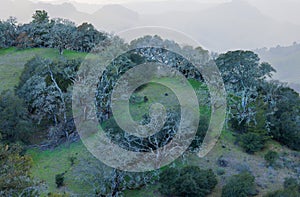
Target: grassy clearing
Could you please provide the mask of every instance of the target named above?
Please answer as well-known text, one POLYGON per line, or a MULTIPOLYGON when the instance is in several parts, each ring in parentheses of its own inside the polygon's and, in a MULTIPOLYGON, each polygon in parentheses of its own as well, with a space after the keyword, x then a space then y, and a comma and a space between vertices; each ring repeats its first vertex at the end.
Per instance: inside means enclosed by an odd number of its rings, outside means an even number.
POLYGON ((66 50, 62 56, 59 54, 58 50, 54 49, 43 48, 23 49, 23 50, 11 47, 13 48, 0 49, 0 82, 1 80, 0 92, 4 91, 2 90, 12 89, 18 84, 19 78, 26 62, 36 56, 41 56, 45 58, 56 59, 63 57, 69 59, 84 58, 86 55, 86 53, 80 53, 66 50))
POLYGON ((75 180, 76 174, 72 174, 72 169, 76 164, 78 158, 83 158, 94 159, 92 156, 81 142, 77 142, 75 143, 71 143, 70 145, 64 144, 58 147, 53 150, 42 151, 38 149, 31 149, 27 151, 27 154, 31 155, 33 159, 33 166, 31 171, 33 176, 38 180, 44 182, 47 187, 43 194, 46 194, 49 192, 57 192, 57 193, 66 191, 67 192, 80 194, 81 193, 90 192, 88 186, 78 184, 75 180), (57 189, 55 182, 55 174, 65 173, 65 187, 57 189), (73 166, 71 164, 71 157, 75 158, 75 162, 73 166))

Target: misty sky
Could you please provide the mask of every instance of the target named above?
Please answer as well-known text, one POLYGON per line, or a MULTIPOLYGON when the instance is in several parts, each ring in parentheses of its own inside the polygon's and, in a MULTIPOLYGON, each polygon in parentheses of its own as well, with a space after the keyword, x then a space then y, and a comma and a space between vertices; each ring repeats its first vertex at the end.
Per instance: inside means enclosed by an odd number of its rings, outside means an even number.
MULTIPOLYGON (((157 2, 166 1, 164 0, 63 0, 66 1, 74 1, 82 3, 94 3, 99 4, 116 3, 121 3, 119 4, 134 2, 157 2)), ((192 0, 194 1, 206 3, 219 2, 225 2, 229 0, 192 0)), ((60 2, 57 0, 32 0, 36 2, 38 1, 43 2, 60 2)), ((175 0, 178 1, 185 1, 183 0, 175 0)))
MULTIPOLYGON (((289 22, 295 24, 300 25, 300 15, 298 14, 300 9, 300 0, 233 0, 234 1, 246 1, 256 7, 264 14, 279 21, 285 22, 289 22)), ((134 4, 141 6, 143 2, 153 2, 154 4, 157 2, 186 2, 187 4, 190 2, 194 2, 210 4, 215 4, 233 1, 231 0, 30 0, 36 2, 49 2, 54 3, 71 2, 75 2, 89 4, 97 4, 101 5, 110 4, 121 4, 127 6, 132 9, 145 13, 156 12, 156 7, 154 10, 150 8, 148 9, 149 4, 145 7, 130 7, 134 4)), ((99 8, 91 6, 89 7, 77 5, 75 6, 78 10, 91 13, 97 10, 99 8)), ((170 8, 164 7, 158 10, 159 11, 164 10, 166 11, 172 9, 170 8)), ((182 7, 181 9, 185 10, 186 8, 182 7)), ((23 1, 21 0, 14 0, 17 1, 23 1)))

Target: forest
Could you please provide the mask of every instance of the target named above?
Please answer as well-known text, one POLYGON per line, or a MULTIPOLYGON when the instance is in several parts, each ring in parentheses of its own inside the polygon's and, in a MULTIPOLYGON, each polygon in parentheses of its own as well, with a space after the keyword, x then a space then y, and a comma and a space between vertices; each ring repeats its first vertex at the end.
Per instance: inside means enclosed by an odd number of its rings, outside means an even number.
MULTIPOLYGON (((115 35, 97 30, 91 23, 84 23, 77 25, 70 20, 58 18, 50 18, 46 10, 37 10, 29 23, 19 24, 15 17, 0 21, 0 167, 0 196, 65 196, 200 196, 244 197, 249 196, 282 197, 300 197, 300 94, 284 83, 272 78, 276 71, 270 63, 261 61, 259 55, 252 51, 239 50, 218 54, 213 54, 201 47, 182 46, 174 41, 164 39, 159 36, 147 36, 136 39, 129 43, 115 35), (168 144, 176 135, 180 121, 180 104, 175 95, 169 88, 159 84, 169 79, 159 78, 157 83, 150 83, 138 87, 129 98, 129 107, 133 120, 144 125, 150 122, 149 108, 154 103, 160 102, 166 109, 166 122, 158 133, 148 138, 130 135, 120 128, 112 112, 111 98, 118 79, 130 69, 144 63, 162 63, 182 73, 196 93, 199 106, 198 112, 200 119, 195 137, 184 153, 169 165, 155 170, 142 172, 130 172, 110 167, 96 159, 83 144, 77 130, 72 110, 74 85, 80 79, 98 81, 95 96, 96 116, 106 135, 113 142, 124 149, 136 152, 151 152, 168 144), (222 133, 214 149, 204 159, 197 156, 210 123, 212 111, 211 97, 204 76, 185 58, 196 58, 202 65, 214 61, 220 72, 226 91, 226 117, 222 133), (89 60, 91 65, 102 65, 113 59, 98 80, 96 76, 86 77, 84 72, 80 72, 80 67, 89 60), (161 48, 153 47, 143 48, 143 43, 150 43, 161 48), (114 54, 123 54, 113 60, 114 54)), ((86 89, 82 88, 79 93, 84 94, 86 89)))

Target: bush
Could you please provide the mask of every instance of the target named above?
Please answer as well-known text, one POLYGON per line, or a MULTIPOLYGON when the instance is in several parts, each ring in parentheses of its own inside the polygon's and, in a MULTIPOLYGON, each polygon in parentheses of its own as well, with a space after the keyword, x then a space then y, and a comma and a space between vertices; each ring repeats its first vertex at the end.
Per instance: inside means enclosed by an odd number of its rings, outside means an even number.
POLYGON ((74 165, 77 158, 75 156, 72 156, 68 157, 69 160, 72 167, 74 165))
POLYGON ((183 196, 189 197, 205 196, 209 194, 217 184, 217 180, 215 175, 212 170, 202 170, 198 167, 194 166, 188 166, 190 167, 185 167, 181 169, 167 169, 162 172, 160 178, 161 188, 159 189, 161 193, 166 195, 183 196))
POLYGON ((249 133, 242 134, 239 139, 239 143, 240 145, 247 153, 252 154, 259 151, 263 149, 265 145, 266 137, 256 133, 249 132, 249 133))
POLYGON ((264 157, 266 161, 268 166, 272 166, 274 165, 276 161, 279 157, 278 153, 274 151, 268 151, 266 155, 264 157))
POLYGON ((235 175, 229 179, 228 183, 223 187, 222 192, 222 197, 245 197, 252 196, 256 194, 255 185, 255 181, 254 183, 255 177, 253 176, 247 172, 243 172, 245 173, 240 173, 242 174, 235 175))
POLYGON ((265 197, 299 197, 300 195, 300 186, 297 180, 293 178, 286 178, 284 184, 284 189, 275 191, 275 192, 268 193, 265 197))
POLYGON ((221 176, 222 175, 224 175, 226 173, 225 170, 226 169, 220 168, 217 169, 217 174, 221 176))
POLYGON ((286 178, 284 182, 284 187, 285 189, 289 189, 289 188, 291 189, 296 189, 294 188, 299 189, 300 189, 300 186, 298 182, 295 178, 293 178, 289 177, 291 178, 286 178))
POLYGON ((55 181, 57 188, 59 188, 63 186, 64 184, 64 173, 60 173, 62 174, 57 174, 55 177, 55 181))

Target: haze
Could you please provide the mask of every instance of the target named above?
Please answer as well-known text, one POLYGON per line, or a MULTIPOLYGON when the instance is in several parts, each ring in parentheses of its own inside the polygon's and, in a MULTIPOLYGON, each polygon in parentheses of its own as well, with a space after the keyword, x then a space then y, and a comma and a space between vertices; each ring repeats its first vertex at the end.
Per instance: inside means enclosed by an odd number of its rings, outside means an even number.
POLYGON ((186 33, 199 42, 202 47, 211 51, 222 52, 239 49, 252 50, 258 51, 263 59, 271 63, 279 71, 278 78, 291 83, 299 83, 300 70, 299 68, 300 62, 298 52, 298 44, 294 46, 297 50, 293 49, 293 43, 300 43, 300 14, 297 13, 300 8, 300 1, 296 0, 64 0, 60 1, 56 0, 1 0, 0 5, 0 19, 6 19, 10 16, 15 16, 21 24, 31 21, 31 17, 35 10, 40 9, 46 9, 52 19, 57 17, 69 19, 79 24, 85 22, 92 23, 98 30, 109 32, 118 32, 123 30, 140 26, 162 26, 177 30, 186 33), (265 51, 255 50, 266 47, 269 48, 279 46, 292 46, 292 48, 284 48, 280 50, 281 55, 275 54, 274 50, 269 53, 265 51), (294 51, 293 60, 285 61, 285 56, 282 50, 294 51), (292 77, 290 70, 294 71, 292 77))

